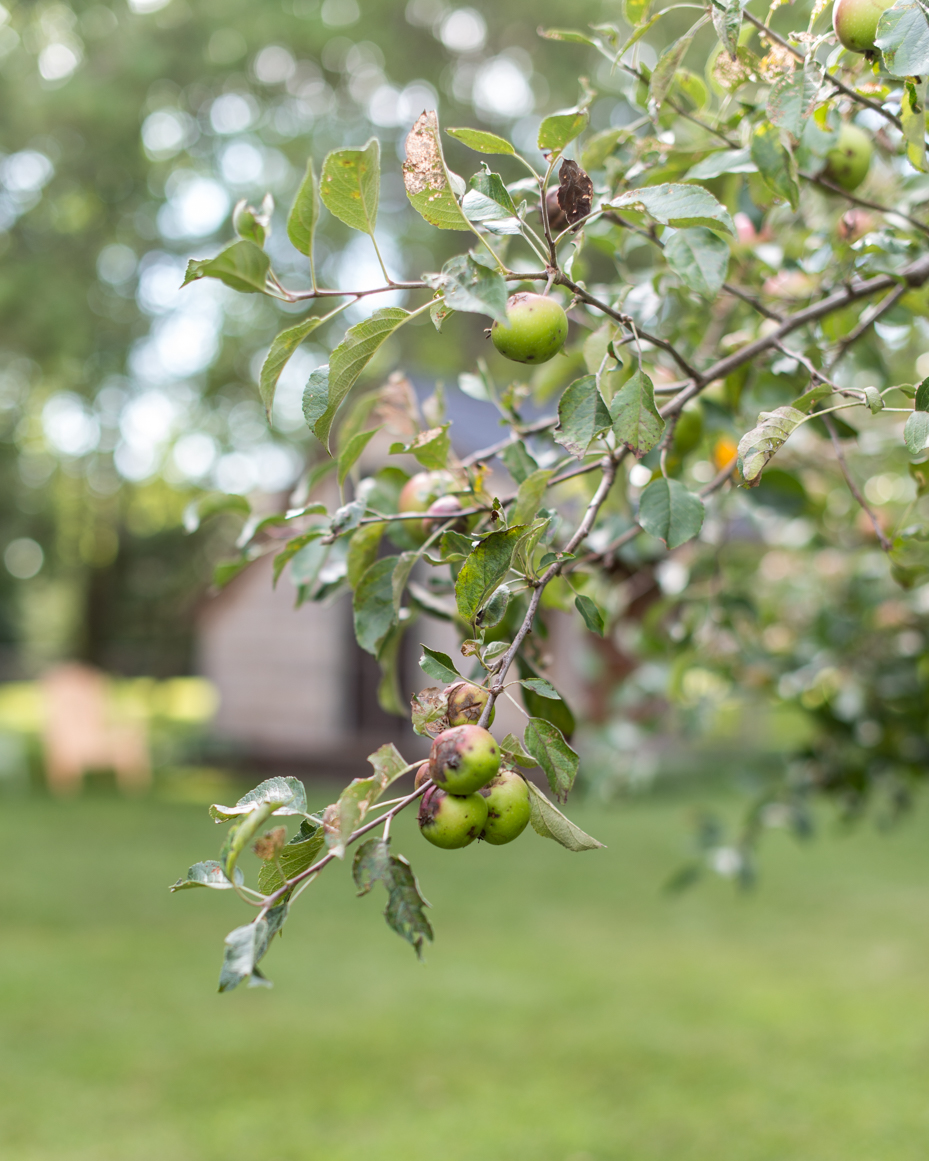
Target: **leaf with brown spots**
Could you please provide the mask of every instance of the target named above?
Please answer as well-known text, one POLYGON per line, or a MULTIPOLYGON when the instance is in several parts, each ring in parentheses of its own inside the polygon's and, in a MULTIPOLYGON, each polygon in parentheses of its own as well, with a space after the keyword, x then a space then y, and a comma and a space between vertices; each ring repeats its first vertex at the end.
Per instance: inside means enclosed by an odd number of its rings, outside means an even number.
POLYGON ((403 165, 404 182, 409 199, 415 209, 431 224, 442 229, 470 231, 470 226, 461 209, 452 186, 453 182, 445 163, 441 147, 437 117, 434 111, 423 111, 406 138, 406 159, 403 165))
POLYGON ((322 201, 333 215, 350 227, 373 236, 378 212, 380 171, 379 166, 380 150, 377 138, 371 138, 364 148, 335 151, 328 154, 322 168, 319 193, 322 201))

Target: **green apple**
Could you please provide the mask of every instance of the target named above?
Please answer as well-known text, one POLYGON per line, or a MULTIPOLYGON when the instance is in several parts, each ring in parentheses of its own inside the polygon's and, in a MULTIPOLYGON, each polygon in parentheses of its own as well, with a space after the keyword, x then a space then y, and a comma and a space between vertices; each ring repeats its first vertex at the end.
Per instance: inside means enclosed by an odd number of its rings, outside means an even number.
MULTIPOLYGON (((462 681, 447 688, 447 712, 448 722, 451 727, 477 723, 489 697, 488 689, 462 681)), ((492 708, 489 717, 489 723, 493 722, 496 709, 492 708)))
POLYGON ((507 302, 505 326, 495 320, 491 329, 492 341, 499 352, 509 359, 523 363, 540 364, 549 360, 561 350, 567 337, 568 329, 567 316, 558 302, 547 296, 524 292, 511 296, 507 302))
MULTIPOLYGON (((425 513, 440 498, 453 491, 457 484, 451 473, 443 470, 421 472, 412 476, 403 487, 398 497, 398 510, 400 514, 415 513, 425 513)), ((404 521, 406 531, 417 544, 422 544, 433 531, 432 522, 424 519, 404 521)))
POLYGON ((418 822, 421 833, 433 845, 446 849, 457 849, 468 845, 479 836, 487 820, 488 805, 479 793, 465 796, 455 796, 435 787, 430 787, 423 796, 419 809, 418 822))
POLYGON ((514 770, 502 769, 495 778, 478 792, 486 801, 488 809, 487 820, 479 838, 494 845, 503 845, 512 841, 523 832, 530 820, 530 801, 528 787, 523 777, 514 770))
POLYGON ((502 755, 490 731, 476 725, 461 725, 444 730, 434 740, 430 755, 430 765, 431 777, 438 787, 453 795, 470 795, 491 781, 497 775, 502 755))
POLYGON ((855 53, 872 53, 876 50, 875 39, 880 15, 893 4, 894 0, 835 0, 833 12, 833 26, 837 37, 845 48, 855 53))
POLYGON ((829 181, 847 191, 853 191, 865 180, 871 163, 873 148, 869 136, 861 129, 853 124, 842 123, 836 144, 826 155, 826 165, 821 174, 829 181))

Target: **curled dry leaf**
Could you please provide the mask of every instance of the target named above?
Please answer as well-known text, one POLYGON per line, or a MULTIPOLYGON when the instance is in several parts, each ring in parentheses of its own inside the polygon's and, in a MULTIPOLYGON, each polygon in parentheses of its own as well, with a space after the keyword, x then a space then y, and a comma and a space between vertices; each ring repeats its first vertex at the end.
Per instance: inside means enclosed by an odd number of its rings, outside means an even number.
POLYGON ((572 225, 588 215, 592 209, 593 187, 590 177, 575 161, 566 158, 562 163, 559 170, 560 183, 557 192, 557 201, 565 216, 568 223, 572 225))
POLYGON ((266 860, 273 859, 278 852, 282 849, 287 840, 287 827, 281 826, 268 831, 255 841, 253 848, 254 852, 259 859, 266 860))
POLYGON ((375 412, 376 421, 384 426, 390 433, 403 437, 408 440, 414 438, 420 430, 420 420, 418 404, 414 389, 410 381, 402 372, 391 372, 386 382, 379 390, 375 412))

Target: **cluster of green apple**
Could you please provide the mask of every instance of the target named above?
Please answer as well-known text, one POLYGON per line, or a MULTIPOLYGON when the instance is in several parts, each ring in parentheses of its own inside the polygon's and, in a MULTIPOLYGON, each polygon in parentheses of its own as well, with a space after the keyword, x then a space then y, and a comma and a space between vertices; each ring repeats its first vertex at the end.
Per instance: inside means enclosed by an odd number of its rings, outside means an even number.
POLYGON ((458 849, 480 839, 494 845, 503 845, 514 840, 525 830, 530 818, 529 792, 525 780, 517 771, 501 766, 501 752, 491 733, 476 723, 487 701, 487 690, 462 681, 447 689, 449 727, 434 739, 429 759, 418 770, 415 781, 416 789, 429 779, 432 783, 422 797, 418 818, 420 832, 432 844, 444 849, 458 849))

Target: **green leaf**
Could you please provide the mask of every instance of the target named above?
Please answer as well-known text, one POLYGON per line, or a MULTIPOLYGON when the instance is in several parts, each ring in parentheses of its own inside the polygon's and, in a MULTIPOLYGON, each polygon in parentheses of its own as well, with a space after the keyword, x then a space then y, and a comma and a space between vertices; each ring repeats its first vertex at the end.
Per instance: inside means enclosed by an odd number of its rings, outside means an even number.
POLYGON ((485 314, 503 323, 506 319, 507 287, 500 273, 476 262, 470 254, 462 254, 454 257, 445 263, 439 275, 430 276, 427 280, 430 286, 442 291, 446 305, 457 311, 485 314))
POLYGON ((709 191, 700 185, 675 183, 666 183, 628 191, 608 203, 616 208, 636 208, 647 214, 659 223, 679 228, 701 226, 716 230, 720 229, 735 235, 735 228, 728 212, 709 191))
POLYGON ((251 987, 261 986, 268 987, 273 986, 258 969, 257 965, 266 953, 272 939, 281 929, 288 913, 288 904, 285 902, 270 910, 266 916, 233 931, 226 937, 224 958, 219 981, 219 992, 230 991, 244 981, 251 987))
POLYGON ((527 782, 530 793, 531 826, 539 835, 552 839, 571 851, 576 852, 604 848, 604 844, 585 833, 558 810, 533 783, 527 782))
POLYGON ((765 183, 774 194, 789 202, 792 209, 796 211, 799 201, 799 192, 796 176, 796 164, 792 154, 782 143, 779 129, 768 121, 763 121, 756 126, 753 134, 751 146, 751 155, 765 183))
POLYGON ((771 123, 786 130, 796 139, 800 138, 806 120, 820 87, 820 74, 816 65, 808 61, 803 67, 783 73, 772 86, 767 103, 767 115, 771 123))
POLYGON ((641 24, 645 19, 651 0, 623 0, 622 6, 623 16, 627 23, 634 28, 641 24))
POLYGON ((368 840, 357 849, 353 862, 353 877, 360 895, 368 894, 376 881, 382 881, 388 893, 388 902, 384 914, 389 927, 413 946, 421 960, 423 941, 433 941, 433 932, 424 912, 429 905, 422 895, 407 859, 389 854, 389 841, 377 838, 368 840))
POLYGON ((362 149, 346 149, 329 153, 323 163, 320 181, 320 196, 324 204, 335 217, 350 227, 373 236, 377 218, 380 178, 380 148, 378 140, 372 137, 362 149))
POLYGON ((516 150, 509 142, 498 136, 489 132, 466 128, 453 128, 445 130, 446 134, 478 153, 492 155, 514 155, 516 150))
POLYGON ((426 468, 430 470, 445 469, 451 449, 449 433, 450 422, 420 433, 408 444, 396 443, 390 446, 390 454, 412 454, 426 468))
POLYGON ((903 88, 900 115, 906 142, 906 151, 907 159, 914 168, 921 172, 927 172, 926 137, 926 98, 927 82, 924 76, 918 79, 908 76, 903 88))
POLYGON ((919 455, 926 447, 929 440, 929 411, 915 411, 908 417, 904 429, 904 442, 911 455, 919 455))
POLYGON ((724 150, 712 153, 685 173, 685 179, 689 181, 696 180, 708 180, 729 173, 752 173, 757 171, 757 167, 751 157, 751 153, 749 148, 734 150, 724 150))
POLYGON ((392 580, 394 569, 400 557, 393 555, 376 560, 363 575, 354 593, 353 606, 355 637, 363 650, 376 655, 379 645, 395 621, 392 580))
POLYGON ((271 222, 274 206, 273 196, 269 193, 263 199, 260 209, 248 205, 247 199, 241 199, 234 207, 232 217, 233 228, 239 237, 252 241, 261 248, 271 233, 271 222))
POLYGON ((252 513, 249 501, 242 495, 213 492, 202 496, 185 507, 182 520, 185 531, 190 534, 198 530, 201 524, 211 516, 224 512, 230 512, 247 517, 252 513))
POLYGON ((515 204, 500 175, 485 169, 473 175, 469 183, 473 192, 479 193, 496 204, 500 211, 502 216, 516 216, 518 212, 515 204))
POLYGON ((705 512, 704 504, 700 497, 692 493, 678 480, 661 478, 651 481, 642 493, 638 515, 638 521, 645 531, 661 539, 670 550, 694 538, 702 528, 705 512))
POLYGON ((708 298, 716 298, 727 276, 730 253, 727 243, 711 231, 700 227, 678 230, 667 242, 663 251, 668 264, 689 288, 708 298))
POLYGON ((736 60, 739 36, 742 20, 742 0, 724 0, 718 3, 714 1, 710 5, 710 13, 718 36, 722 45, 732 60, 736 60))
POLYGON ((414 566, 421 555, 420 551, 408 551, 401 554, 398 559, 392 575, 392 586, 393 602, 395 618, 399 619, 403 595, 408 580, 414 566))
POLYGON ((502 755, 511 765, 518 765, 525 768, 531 768, 538 765, 535 759, 526 752, 520 740, 509 732, 499 744, 502 755))
MULTIPOLYGON (((196 864, 190 867, 185 878, 179 880, 168 889, 172 892, 184 889, 203 887, 224 890, 233 890, 233 883, 226 875, 221 863, 214 860, 208 860, 196 864)), ((234 870, 234 883, 241 887, 244 883, 244 874, 237 866, 234 870)))
POLYGON ((552 437, 571 454, 579 458, 584 455, 593 438, 611 426, 611 416, 598 390, 595 376, 588 375, 571 383, 562 395, 558 409, 558 424, 552 437))
POLYGON ((591 598, 584 595, 577 595, 574 602, 576 608, 582 617, 588 629, 603 638, 605 632, 604 619, 600 609, 591 598))
POLYGON ((613 430, 617 439, 639 458, 654 448, 660 440, 665 428, 665 422, 660 416, 655 405, 653 384, 649 377, 639 368, 616 393, 610 403, 613 430))
POLYGON ((314 236, 319 217, 319 195, 313 168, 312 157, 307 162, 306 171, 290 211, 287 222, 287 233, 292 244, 299 252, 309 257, 312 269, 314 236))
POLYGON ((359 527, 350 538, 347 556, 347 578, 349 586, 354 590, 367 570, 375 561, 385 527, 385 523, 375 523, 359 527))
POLYGON ((929 411, 929 376, 920 383, 916 389, 914 399, 914 408, 918 411, 929 411))
POLYGON ((488 534, 474 549, 473 549, 460 570, 456 583, 455 590, 458 612, 464 621, 473 622, 479 611, 505 578, 509 570, 515 545, 524 530, 520 525, 488 534))
POLYGON ((256 293, 265 291, 267 275, 270 268, 270 259, 263 249, 250 240, 241 240, 224 250, 213 259, 189 260, 182 286, 205 277, 215 278, 235 290, 246 293, 256 293))
POLYGON ((261 806, 270 804, 276 813, 283 815, 305 815, 307 807, 305 789, 302 783, 296 777, 274 777, 264 781, 240 798, 234 806, 229 807, 215 804, 210 807, 210 817, 219 822, 224 822, 253 812, 261 806))
POLYGON ((572 787, 579 767, 579 757, 565 740, 560 730, 550 722, 540 718, 532 717, 527 724, 524 734, 524 741, 526 749, 536 760, 547 776, 552 791, 560 801, 564 801, 572 787))
POLYGON ((382 428, 378 427, 372 430, 359 432, 350 438, 345 447, 340 452, 338 460, 338 482, 341 487, 349 473, 363 452, 369 442, 382 428))
POLYGON ((325 845, 323 828, 317 824, 304 820, 298 833, 280 850, 276 861, 269 861, 262 866, 258 875, 258 888, 263 894, 268 895, 284 886, 285 879, 291 879, 311 867, 321 857, 325 845))
POLYGON ((303 410, 309 427, 328 451, 331 428, 337 411, 367 364, 390 335, 411 316, 403 309, 394 307, 378 310, 368 319, 350 328, 331 355, 329 365, 315 370, 311 375, 303 396, 303 410))
POLYGON ((451 177, 445 163, 440 141, 437 117, 435 111, 426 111, 419 117, 406 139, 406 160, 403 165, 404 183, 410 202, 426 221, 441 229, 470 231, 470 227, 460 207, 452 186, 451 177))
POLYGON ((384 712, 401 717, 407 717, 407 712, 399 686, 399 663, 406 622, 399 619, 391 628, 379 645, 376 657, 381 673, 381 678, 377 688, 377 703, 384 712))
POLYGON ((218 562, 214 567, 212 577, 214 587, 221 590, 246 568, 252 561, 247 555, 236 559, 218 562))
POLYGON ((538 465, 530 454, 522 440, 514 440, 498 455, 517 485, 521 485, 528 477, 538 469, 538 465))
POLYGON ((929 21, 923 8, 919 3, 903 3, 899 1, 883 12, 878 20, 875 41, 876 46, 881 49, 887 70, 897 77, 915 77, 929 73, 929 21))
POLYGON ((519 484, 512 518, 515 525, 528 525, 533 521, 545 496, 548 483, 554 472, 549 469, 536 469, 519 484))
POLYGON ((920 463, 911 463, 908 465, 910 477, 915 481, 918 496, 923 496, 929 492, 929 463, 924 462, 920 463))
POLYGON ((649 82, 649 108, 653 115, 660 110, 674 79, 674 76, 691 44, 698 25, 694 26, 684 35, 664 49, 656 63, 649 82))
POLYGON ((743 436, 738 445, 739 469, 747 485, 753 486, 760 482, 762 472, 765 466, 805 417, 802 411, 790 406, 781 406, 770 412, 760 412, 756 426, 743 436))
POLYGON ((436 680, 447 683, 454 683, 462 680, 451 658, 446 654, 423 645, 423 654, 419 660, 419 664, 426 674, 436 680))
POLYGON ((550 29, 538 31, 543 38, 562 42, 582 44, 591 47, 596 47, 597 42, 585 34, 574 30, 550 29))
POLYGON ((544 118, 539 128, 537 142, 539 149, 545 153, 560 154, 566 146, 583 132, 589 121, 589 115, 586 109, 572 109, 544 118))
POLYGON ((530 678, 521 680, 520 684, 524 687, 538 694, 543 697, 553 700, 562 700, 561 696, 551 683, 547 680, 543 678, 530 678))
POLYGON ((261 368, 259 380, 259 391, 269 421, 277 384, 283 370, 296 348, 324 321, 318 316, 313 316, 279 333, 274 339, 261 368))
POLYGON ((236 819, 228 831, 220 853, 220 862, 227 878, 232 880, 237 861, 243 851, 263 827, 265 822, 275 812, 275 804, 271 802, 264 802, 257 805, 248 813, 236 819))
MULTIPOLYGON (((323 815, 323 828, 327 850, 340 859, 344 858, 348 841, 353 833, 363 822, 368 811, 397 775, 376 768, 375 774, 364 778, 355 778, 342 792, 337 802, 327 807, 323 815)), ((406 767, 400 758, 400 770, 406 767)), ((391 751, 396 755, 396 749, 390 746, 391 751)))
POLYGON ((491 628, 501 622, 506 614, 509 600, 509 592, 506 586, 501 586, 493 595, 483 608, 479 611, 475 623, 482 629, 491 628))
POLYGON ((273 565, 273 582, 275 587, 285 567, 300 552, 310 544, 324 535, 324 528, 318 527, 288 540, 283 550, 275 555, 273 565))

